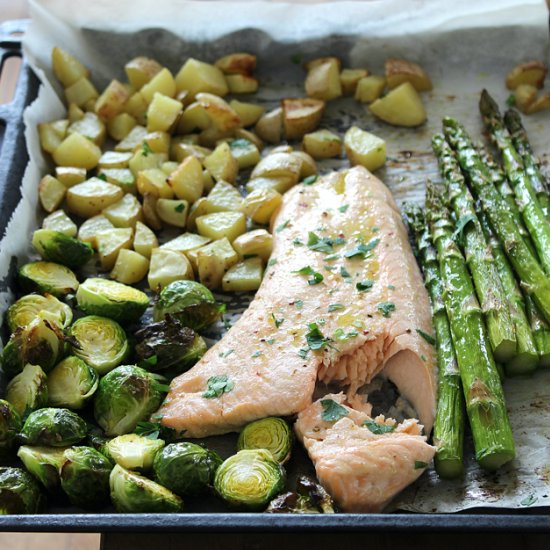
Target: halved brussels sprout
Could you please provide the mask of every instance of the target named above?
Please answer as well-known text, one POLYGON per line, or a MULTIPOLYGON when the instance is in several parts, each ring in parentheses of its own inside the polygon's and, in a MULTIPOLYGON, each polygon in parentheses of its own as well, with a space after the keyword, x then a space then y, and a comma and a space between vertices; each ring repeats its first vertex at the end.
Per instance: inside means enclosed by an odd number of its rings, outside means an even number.
POLYGON ((222 464, 222 460, 217 453, 193 443, 182 442, 167 445, 163 450, 156 455, 154 463, 155 476, 161 484, 180 496, 192 496, 203 492, 213 481, 216 470, 222 464))
POLYGON ((90 424, 88 427, 87 442, 88 446, 89 446, 100 452, 107 457, 106 451, 104 451, 105 445, 111 439, 104 434, 104 432, 100 428, 94 425, 90 424))
POLYGON ((154 375, 137 366, 131 365, 125 365, 116 368, 107 374, 100 380, 99 387, 94 400, 94 411, 95 419, 108 436, 115 436, 132 432, 140 421, 145 420, 152 413, 159 408, 165 394, 164 389, 154 375))
POLYGON ((27 291, 31 292, 35 291, 43 293, 48 293, 60 297, 76 292, 79 284, 77 279, 73 272, 67 267, 58 263, 43 261, 38 261, 25 264, 20 269, 18 273, 19 281, 22 288, 27 291))
POLYGON ((218 304, 210 290, 198 282, 189 280, 178 280, 167 285, 160 293, 154 306, 153 315, 155 321, 161 321, 167 313, 178 319, 183 325, 199 331, 207 327, 219 319, 226 307, 222 304, 218 304))
POLYGON ((237 445, 237 450, 250 449, 266 449, 270 451, 275 459, 283 465, 290 457, 293 441, 293 437, 292 432, 288 424, 283 419, 276 417, 269 417, 249 423, 240 433, 237 445))
POLYGON ((39 229, 34 232, 32 240, 32 245, 44 260, 61 264, 73 269, 79 268, 89 261, 93 254, 93 248, 87 243, 82 242, 59 231, 48 229, 39 229))
POLYGON ((49 405, 56 407, 65 407, 71 409, 81 409, 90 399, 98 388, 99 381, 99 377, 96 371, 85 363, 82 359, 74 356, 69 356, 55 366, 53 370, 48 374, 48 381, 49 405))
POLYGON ((150 470, 153 466, 153 462, 157 453, 163 449, 165 442, 160 439, 153 439, 135 434, 124 434, 116 437, 105 444, 104 449, 105 454, 115 462, 128 470, 136 470, 142 472, 150 470))
POLYGON ((46 312, 40 312, 39 316, 31 321, 28 325, 16 328, 5 347, 2 356, 2 367, 8 376, 13 376, 21 372, 27 363, 38 365, 47 372, 53 368, 65 351, 65 341, 63 332, 56 321, 52 321, 45 316, 46 312))
POLYGON ((105 504, 109 497, 109 477, 113 467, 112 463, 98 451, 90 447, 80 446, 67 449, 64 453, 64 459, 59 472, 61 487, 73 505, 88 509, 95 509, 105 504))
POLYGON ((50 294, 41 295, 37 294, 29 294, 21 298, 9 307, 7 311, 7 321, 10 332, 14 332, 19 327, 27 326, 33 319, 37 318, 42 311, 50 313, 48 318, 57 319, 59 325, 65 329, 72 321, 73 316, 71 308, 50 294))
POLYGON ((26 419, 20 434, 21 440, 28 445, 43 445, 57 447, 61 447, 75 444, 81 441, 87 435, 87 427, 86 422, 75 413, 67 409, 57 408, 45 408, 32 412, 26 419))
POLYGON ((122 363, 129 353, 129 346, 126 333, 118 323, 111 319, 94 315, 79 318, 69 330, 69 340, 74 354, 84 361, 101 375, 106 373, 122 363))
POLYGON ((308 476, 303 475, 298 478, 296 485, 296 492, 287 492, 275 498, 269 505, 266 512, 275 513, 300 513, 304 514, 319 513, 335 513, 336 511, 333 500, 323 487, 308 476))
POLYGON ((179 497, 163 486, 133 472, 127 470, 117 464, 113 469, 110 476, 110 490, 111 498, 117 512, 140 513, 174 513, 181 512, 183 507, 183 502, 179 497))
POLYGON ((173 375, 179 374, 187 370, 192 366, 203 356, 207 349, 205 340, 188 327, 184 327, 180 321, 168 314, 163 321, 150 324, 135 333, 136 342, 135 349, 136 354, 141 360, 141 364, 146 370, 155 371, 170 370, 173 375))
POLYGON ((137 321, 144 313, 149 304, 149 299, 146 294, 139 290, 115 281, 99 278, 89 278, 79 286, 76 296, 78 307, 87 314, 107 317, 122 323, 129 323, 137 321))
POLYGON ((8 458, 14 446, 15 440, 18 433, 21 428, 21 417, 13 405, 6 400, 0 399, 0 461, 8 458))
POLYGON ((0 467, 0 515, 21 514, 35 514, 40 510, 43 500, 38 483, 30 474, 21 468, 7 467, 0 467))
POLYGON ((40 481, 49 492, 55 493, 59 487, 60 482, 59 475, 59 469, 64 461, 64 453, 67 448, 62 448, 39 446, 30 446, 24 445, 19 448, 17 455, 23 463, 26 469, 40 481))
POLYGON ((41 367, 37 365, 27 364, 21 373, 16 376, 9 382, 6 392, 6 400, 13 405, 18 414, 24 418, 33 411, 46 406, 48 402, 48 392, 47 377, 41 367))
POLYGON ((214 487, 219 496, 231 506, 248 509, 252 511, 264 509, 267 505, 285 486, 286 476, 284 468, 274 459, 272 454, 265 449, 257 449, 253 450, 242 450, 225 460, 216 472, 214 480, 214 487))

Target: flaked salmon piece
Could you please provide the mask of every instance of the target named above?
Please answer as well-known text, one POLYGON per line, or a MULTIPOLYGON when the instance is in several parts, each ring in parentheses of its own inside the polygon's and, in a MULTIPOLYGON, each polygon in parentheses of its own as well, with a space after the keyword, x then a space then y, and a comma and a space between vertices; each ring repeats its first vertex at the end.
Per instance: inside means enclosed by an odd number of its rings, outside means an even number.
POLYGON ((388 188, 364 168, 357 167, 321 178, 313 186, 298 185, 284 195, 282 206, 273 221, 274 250, 261 286, 249 307, 221 341, 214 345, 194 367, 174 380, 166 400, 158 414, 164 425, 185 432, 185 437, 200 437, 236 431, 250 421, 268 416, 287 416, 303 411, 311 404, 316 381, 340 385, 351 399, 359 388, 381 372, 396 384, 402 394, 416 410, 428 433, 433 425, 436 391, 433 348, 420 334, 433 332, 429 301, 398 210, 388 188), (228 383, 216 384, 217 392, 206 392, 220 377, 228 383))
POLYGON ((381 415, 373 419, 365 413, 353 409, 345 404, 347 398, 342 394, 331 394, 316 402, 300 413, 295 424, 295 430, 313 462, 319 481, 345 512, 377 512, 382 510, 394 496, 419 477, 434 456, 435 448, 426 442, 426 437, 422 435, 422 426, 413 418, 398 424, 393 419, 386 419, 381 415), (322 418, 328 412, 332 412, 336 420, 328 421, 322 418), (336 410, 322 406, 331 402, 339 405, 336 410), (383 427, 392 431, 377 434, 372 431, 383 431, 383 427), (365 426, 365 421, 372 427, 365 426))

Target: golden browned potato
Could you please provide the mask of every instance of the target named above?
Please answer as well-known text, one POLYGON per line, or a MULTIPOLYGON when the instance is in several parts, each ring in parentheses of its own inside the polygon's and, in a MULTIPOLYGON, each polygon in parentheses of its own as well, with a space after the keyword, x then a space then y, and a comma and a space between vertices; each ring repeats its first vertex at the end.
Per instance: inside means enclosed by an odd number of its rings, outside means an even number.
MULTIPOLYGON (((213 188, 205 199, 205 203, 202 203, 201 210, 205 210, 200 215, 217 212, 230 211, 239 212, 242 210, 243 198, 238 189, 225 181, 219 181, 213 188)), ((199 199, 195 204, 199 203, 202 199, 199 199)))
POLYGON ((117 80, 113 79, 97 100, 95 104, 95 111, 99 117, 106 120, 110 119, 123 111, 124 105, 130 96, 130 94, 127 87, 117 80))
POLYGON ((244 214, 240 212, 217 212, 196 218, 197 232, 203 236, 215 240, 226 238, 231 242, 246 232, 246 219, 244 214))
POLYGON ((514 91, 513 95, 514 101, 515 106, 522 112, 527 114, 529 109, 534 102, 537 98, 538 91, 536 87, 529 84, 520 84, 514 91))
POLYGON ((57 47, 54 47, 52 51, 52 67, 55 75, 65 88, 69 87, 82 77, 87 78, 90 76, 90 72, 84 65, 68 52, 57 47))
POLYGON ((147 111, 147 130, 150 132, 166 132, 170 130, 181 113, 183 109, 182 103, 172 98, 156 92, 154 95, 147 111))
POLYGON ((158 201, 158 197, 150 193, 145 193, 143 196, 142 205, 143 215, 145 223, 151 228, 155 230, 160 230, 163 226, 161 221, 158 215, 156 210, 156 206, 158 201))
POLYGON ((182 228, 186 227, 187 217, 189 209, 189 204, 187 201, 180 199, 169 199, 159 198, 156 205, 157 214, 161 221, 165 223, 173 226, 182 228))
POLYGON ((88 111, 87 107, 92 101, 95 102, 99 95, 98 91, 89 79, 83 76, 65 89, 65 96, 68 103, 73 103, 82 108, 88 111))
POLYGON ((137 252, 129 249, 121 249, 118 254, 115 264, 110 274, 110 277, 124 284, 129 284, 129 285, 137 283, 145 277, 149 268, 149 260, 137 252))
POLYGON ((292 153, 283 152, 272 153, 265 157, 256 165, 251 174, 251 178, 277 178, 281 177, 290 178, 295 183, 298 181, 301 170, 302 160, 292 153))
POLYGON ((239 170, 255 166, 260 160, 260 152, 254 143, 248 140, 240 138, 242 139, 236 139, 229 142, 231 153, 238 163, 239 170))
POLYGON ((371 103, 380 97, 386 85, 386 81, 385 77, 374 75, 370 75, 360 79, 357 85, 354 98, 363 103, 371 103))
POLYGON ((142 195, 149 194, 156 196, 158 198, 163 198, 170 199, 174 197, 174 193, 167 181, 166 175, 160 168, 153 168, 139 171, 136 183, 138 192, 142 195))
POLYGON ((533 60, 516 66, 509 72, 506 78, 506 85, 508 89, 515 90, 520 84, 527 84, 535 87, 539 89, 543 87, 545 78, 547 73, 547 67, 542 61, 533 60))
POLYGON ((77 133, 82 135, 101 147, 105 141, 106 135, 106 128, 103 122, 95 113, 87 112, 83 118, 71 124, 70 125, 67 130, 67 134, 77 133))
POLYGON ((176 280, 193 280, 194 276, 193 269, 187 257, 182 253, 172 250, 156 248, 151 252, 150 265, 148 277, 148 282, 150 289, 156 291, 176 280))
POLYGON ((94 177, 68 189, 66 197, 67 206, 67 210, 83 218, 88 218, 100 214, 104 209, 120 200, 123 196, 123 192, 120 188, 101 179, 94 177))
POLYGON ((368 71, 365 69, 354 69, 346 68, 341 71, 340 76, 340 81, 342 89, 343 95, 354 95, 357 85, 360 79, 368 75, 368 71))
POLYGON ((196 100, 203 108, 212 125, 222 132, 238 127, 242 125, 241 121, 238 115, 230 106, 226 101, 219 97, 210 93, 203 93, 196 93, 196 100))
POLYGON ((311 97, 327 101, 342 96, 342 90, 339 71, 339 64, 337 58, 327 58, 324 62, 317 64, 309 70, 305 82, 305 86, 306 94, 311 97))
POLYGON ((374 101, 369 107, 369 111, 377 117, 386 122, 396 126, 413 127, 422 124, 426 119, 426 113, 419 94, 409 81, 404 83, 390 91, 387 95, 374 101))
POLYGON ((291 99, 289 98, 282 101, 284 131, 287 139, 292 140, 302 139, 303 135, 317 128, 319 124, 325 108, 325 101, 313 98, 303 98, 291 99))
POLYGON ((328 62, 336 62, 339 72, 341 67, 341 62, 339 58, 331 56, 316 58, 305 63, 304 67, 306 71, 310 71, 320 65, 324 64, 328 62))
POLYGON ((42 226, 45 229, 59 231, 71 237, 76 237, 78 229, 76 224, 71 220, 63 210, 58 210, 53 212, 44 218, 42 226))
POLYGON ((39 198, 42 206, 46 212, 50 213, 57 209, 65 197, 67 189, 61 182, 51 175, 46 175, 41 180, 39 184, 39 198))
POLYGON ((90 140, 78 133, 73 133, 66 137, 61 144, 57 147, 53 153, 53 159, 58 166, 71 166, 84 168, 90 170, 96 167, 101 155, 101 149, 90 140))
POLYGON ((293 155, 299 158, 302 163, 299 176, 299 181, 307 177, 317 174, 317 166, 315 160, 307 153, 303 151, 292 151, 293 155))
POLYGON ((89 244, 97 251, 97 235, 104 230, 113 229, 114 227, 110 221, 104 215, 96 215, 84 221, 78 230, 78 239, 89 244))
POLYGON ((246 127, 255 124, 264 113, 266 108, 252 103, 242 102, 234 99, 229 102, 230 107, 236 112, 240 119, 243 126, 246 127))
POLYGON ((257 59, 255 55, 242 52, 237 52, 221 57, 215 62, 215 66, 220 69, 224 73, 229 75, 232 74, 237 74, 248 75, 252 73, 256 67, 257 59))
POLYGON ((223 72, 217 67, 190 57, 181 68, 175 79, 177 91, 187 90, 190 99, 193 99, 199 92, 204 92, 224 97, 228 92, 228 88, 223 72))
POLYGON ((254 257, 246 259, 236 264, 227 270, 222 279, 222 289, 226 292, 247 292, 256 291, 260 286, 262 280, 263 272, 262 259, 254 257))
POLYGON ((146 125, 146 112, 148 107, 148 103, 145 99, 143 95, 139 91, 132 94, 127 101, 124 106, 124 111, 136 119, 137 123, 142 126, 146 125))
POLYGON ((239 254, 241 258, 253 256, 257 256, 261 258, 264 263, 267 263, 272 252, 273 244, 273 238, 271 234, 264 229, 258 229, 256 230, 250 231, 238 237, 232 244, 235 251, 239 254))
POLYGON ((153 59, 141 56, 139 56, 126 63, 124 68, 130 83, 135 90, 139 90, 147 83, 158 73, 162 70, 162 66, 158 62, 153 59))
POLYGON ((146 258, 150 258, 152 250, 160 245, 159 244, 156 235, 151 229, 144 224, 138 221, 136 222, 133 246, 134 250, 146 258))
POLYGON ((352 165, 361 165, 365 167, 370 171, 374 171, 384 165, 386 160, 386 143, 380 138, 355 126, 353 126, 347 130, 344 140, 346 153, 352 165))
POLYGON ((303 147, 305 151, 315 159, 338 157, 342 154, 342 141, 340 137, 329 130, 322 129, 305 135, 303 139, 303 147))
POLYGON ((417 64, 401 59, 390 58, 385 61, 385 71, 388 88, 393 89, 405 82, 409 82, 419 92, 432 90, 433 86, 430 78, 424 70, 417 64))
POLYGON ((258 224, 268 224, 274 211, 278 209, 282 201, 282 195, 274 189, 265 187, 257 189, 251 192, 245 197, 243 206, 245 214, 258 224))
POLYGON ((38 128, 40 143, 43 150, 51 154, 61 143, 66 136, 69 125, 69 120, 65 119, 48 123, 42 123, 38 125, 38 128))
POLYGON ((103 210, 102 214, 112 223, 114 227, 120 228, 135 227, 137 222, 143 219, 141 204, 133 194, 125 194, 120 200, 114 203, 103 210))
POLYGON ((155 93, 157 92, 169 97, 174 97, 176 94, 176 83, 172 74, 167 68, 164 68, 156 74, 152 79, 143 86, 139 92, 144 99, 148 104, 151 103, 155 93))
POLYGON ((168 183, 172 188, 176 197, 193 203, 201 197, 204 191, 203 172, 202 166, 199 160, 193 156, 189 156, 182 161, 172 173, 168 176, 168 183))
POLYGON ((233 74, 231 75, 226 75, 226 80, 230 93, 235 94, 248 94, 257 92, 259 85, 258 80, 252 76, 240 74, 233 74))
POLYGON ((102 269, 106 271, 112 270, 119 254, 122 249, 130 249, 132 244, 133 228, 114 228, 101 231, 97 234, 96 239, 98 254, 102 269))
POLYGON ((204 166, 217 182, 221 180, 231 183, 235 182, 238 171, 238 163, 231 153, 231 150, 229 146, 226 142, 222 142, 216 148, 204 161, 204 166))
POLYGON ((71 187, 86 180, 87 171, 83 168, 75 167, 66 167, 58 166, 55 170, 56 178, 67 188, 71 187))
POLYGON ((277 108, 262 115, 259 119, 254 128, 255 133, 263 140, 272 143, 278 143, 281 139, 283 128, 283 108, 277 108))
POLYGON ((527 114, 530 114, 544 110, 550 109, 550 94, 547 93, 535 99, 531 105, 526 110, 527 114))
POLYGON ((137 120, 132 116, 126 112, 122 112, 107 121, 107 131, 110 137, 117 141, 123 140, 137 124, 137 120))

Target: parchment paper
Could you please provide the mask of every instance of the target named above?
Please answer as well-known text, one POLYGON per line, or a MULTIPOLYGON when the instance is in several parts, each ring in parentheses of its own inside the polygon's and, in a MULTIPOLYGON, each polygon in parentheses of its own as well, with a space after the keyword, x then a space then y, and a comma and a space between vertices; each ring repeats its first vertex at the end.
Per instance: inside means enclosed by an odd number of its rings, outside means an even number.
MULTIPOLYGON (((37 123, 64 117, 60 88, 50 70, 50 49, 57 44, 73 53, 92 69, 93 79, 99 90, 113 77, 124 79, 123 64, 135 55, 150 55, 176 72, 189 55, 210 61, 231 51, 250 51, 258 54, 261 88, 256 100, 274 107, 282 96, 303 96, 304 70, 290 58, 340 55, 345 66, 363 67, 381 75, 385 58, 396 55, 421 63, 434 80, 434 91, 423 95, 429 118, 421 129, 396 129, 374 120, 361 105, 348 98, 330 102, 322 126, 343 132, 352 122, 379 135, 387 140, 389 161, 378 174, 392 190, 398 201, 423 199, 425 178, 438 178, 429 143, 431 135, 440 129, 440 118, 445 115, 457 116, 475 136, 481 137, 477 103, 480 90, 486 86, 502 105, 508 94, 503 84, 506 73, 519 61, 548 58, 548 27, 546 10, 543 0, 520 2, 516 0, 451 2, 443 0, 389 0, 369 2, 300 3, 194 2, 179 0, 85 1, 31 1, 32 24, 24 41, 24 53, 43 83, 37 100, 25 113, 27 143, 31 159, 21 186, 23 197, 0 245, 0 282, 6 279, 15 259, 26 260, 33 254, 29 247, 31 232, 39 225, 40 215, 37 205, 37 186, 40 176, 52 168, 41 153, 36 128, 37 123)), ((452 512, 480 506, 517 508, 550 504, 550 371, 542 371, 529 378, 506 380, 505 390, 517 447, 517 459, 494 475, 481 472, 472 457, 471 441, 467 443, 467 471, 463 480, 443 483, 431 469, 397 499, 395 508, 426 512, 452 512)), ((540 113, 525 122, 536 152, 545 160, 550 132, 549 113, 540 113)), ((2 314, 14 297, 8 291, 0 293, 0 309, 2 314)), ((346 161, 328 161, 322 164, 323 171, 345 166, 346 161)))

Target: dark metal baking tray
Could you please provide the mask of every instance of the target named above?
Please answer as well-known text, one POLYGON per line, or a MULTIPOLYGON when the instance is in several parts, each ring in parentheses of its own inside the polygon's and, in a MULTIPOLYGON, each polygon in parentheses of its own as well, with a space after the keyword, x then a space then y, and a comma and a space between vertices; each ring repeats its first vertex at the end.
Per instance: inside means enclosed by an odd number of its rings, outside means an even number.
MULTIPOLYGON (((227 513, 213 498, 192 509, 192 513, 172 514, 116 514, 111 512, 90 514, 61 503, 49 507, 43 515, 0 516, 0 531, 127 532, 250 532, 331 532, 433 532, 446 531, 477 532, 481 531, 550 532, 550 507, 514 511, 491 508, 480 508, 456 514, 426 514, 404 513, 371 514, 297 515, 227 513)), ((40 82, 23 59, 17 85, 12 102, 6 105, 0 105, 0 235, 3 235, 10 217, 21 197, 20 184, 28 159, 24 135, 23 111, 37 96, 40 82)), ((9 57, 22 55, 20 36, 28 21, 11 21, 0 25, 0 68, 9 57)), ((294 461, 305 462, 305 453, 298 451, 294 461)), ((9 286, 15 282, 9 279, 5 284, 9 286)), ((0 371, 0 387, 4 386, 0 371)))

